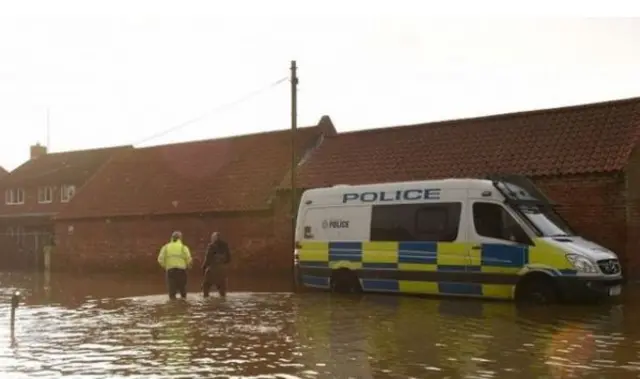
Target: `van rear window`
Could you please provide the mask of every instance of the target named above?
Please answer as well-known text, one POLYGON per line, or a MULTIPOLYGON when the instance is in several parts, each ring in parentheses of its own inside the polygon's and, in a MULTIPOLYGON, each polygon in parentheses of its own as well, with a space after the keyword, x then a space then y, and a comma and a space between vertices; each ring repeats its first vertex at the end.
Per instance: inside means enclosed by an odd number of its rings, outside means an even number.
POLYGON ((449 242, 457 240, 462 205, 458 202, 453 203, 422 204, 378 205, 372 206, 372 216, 370 236, 371 241, 432 241, 449 242))

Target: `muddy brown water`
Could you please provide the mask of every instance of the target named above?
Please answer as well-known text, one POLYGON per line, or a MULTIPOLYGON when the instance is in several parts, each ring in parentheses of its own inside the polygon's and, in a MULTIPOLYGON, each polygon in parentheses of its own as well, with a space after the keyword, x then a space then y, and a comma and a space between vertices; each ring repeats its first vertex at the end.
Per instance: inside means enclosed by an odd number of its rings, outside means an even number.
POLYGON ((73 277, 14 274, 0 274, 0 378, 208 378, 622 378, 640 378, 640 327, 638 323, 640 290, 628 285, 621 303, 596 306, 565 306, 525 311, 505 302, 430 299, 392 296, 365 296, 359 299, 320 293, 291 295, 289 282, 262 281, 231 278, 232 293, 226 299, 212 298, 204 300, 193 291, 187 301, 168 302, 161 277, 127 278, 108 276, 73 277), (11 339, 9 329, 9 296, 16 288, 25 295, 17 313, 15 340, 11 339))

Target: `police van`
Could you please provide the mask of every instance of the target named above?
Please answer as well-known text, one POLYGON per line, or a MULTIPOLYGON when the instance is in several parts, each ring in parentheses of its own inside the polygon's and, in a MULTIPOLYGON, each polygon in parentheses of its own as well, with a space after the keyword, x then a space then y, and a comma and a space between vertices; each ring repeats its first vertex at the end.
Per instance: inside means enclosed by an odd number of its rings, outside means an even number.
POLYGON ((541 303, 608 298, 621 295, 622 271, 616 253, 577 235, 554 209, 554 204, 524 176, 505 175, 480 179, 450 179, 350 186, 345 185, 307 190, 302 196, 297 218, 294 260, 297 283, 303 287, 317 288, 339 292, 381 292, 495 298, 541 303))

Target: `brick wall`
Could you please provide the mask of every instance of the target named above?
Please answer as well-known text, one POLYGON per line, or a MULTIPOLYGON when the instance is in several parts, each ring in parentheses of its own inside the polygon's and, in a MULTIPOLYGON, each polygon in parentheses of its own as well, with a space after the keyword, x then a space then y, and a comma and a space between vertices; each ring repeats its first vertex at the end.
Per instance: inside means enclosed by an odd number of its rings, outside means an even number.
POLYGON ((625 192, 627 208, 626 213, 627 224, 626 227, 627 238, 626 243, 626 252, 628 259, 628 265, 627 272, 629 276, 635 279, 640 278, 640 183, 640 150, 636 148, 631 155, 625 174, 625 192))
POLYGON ((67 271, 102 272, 115 270, 137 272, 158 270, 156 259, 159 248, 168 241, 172 231, 181 229, 186 244, 190 247, 197 265, 201 264, 205 248, 212 231, 219 230, 230 245, 233 256, 232 268, 236 273, 249 272, 253 274, 272 274, 283 270, 282 260, 274 259, 273 250, 273 217, 271 212, 248 212, 241 214, 213 215, 191 215, 167 217, 149 217, 60 221, 56 223, 56 234, 57 244, 52 261, 52 269, 58 271, 67 271), (74 229, 69 233, 69 226, 74 229))
POLYGON ((33 264, 32 254, 25 254, 25 249, 21 247, 18 241, 17 242, 15 237, 4 234, 0 234, 0 270, 11 270, 9 271, 27 270, 32 269, 33 264))

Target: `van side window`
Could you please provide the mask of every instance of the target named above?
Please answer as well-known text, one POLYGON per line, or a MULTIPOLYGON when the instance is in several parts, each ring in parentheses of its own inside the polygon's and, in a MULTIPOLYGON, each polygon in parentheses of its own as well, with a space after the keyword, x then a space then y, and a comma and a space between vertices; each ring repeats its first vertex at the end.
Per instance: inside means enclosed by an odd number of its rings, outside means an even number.
POLYGON ((503 206, 493 203, 477 202, 473 204, 473 214, 474 226, 477 234, 481 236, 515 242, 528 243, 528 237, 523 229, 511 215, 507 212, 503 206))
POLYGON ((454 241, 458 234, 461 209, 461 203, 440 203, 436 204, 413 204, 391 205, 377 205, 372 207, 371 233, 370 237, 371 241, 440 241, 445 242, 454 241))

